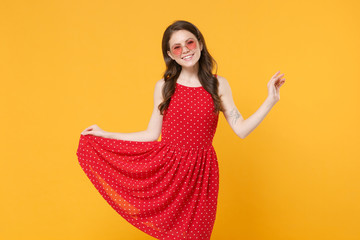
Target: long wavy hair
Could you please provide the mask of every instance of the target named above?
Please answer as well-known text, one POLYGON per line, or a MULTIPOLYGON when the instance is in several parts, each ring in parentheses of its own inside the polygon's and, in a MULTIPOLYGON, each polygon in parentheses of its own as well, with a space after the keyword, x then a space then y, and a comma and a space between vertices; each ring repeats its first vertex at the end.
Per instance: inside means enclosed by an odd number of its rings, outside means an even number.
POLYGON ((218 93, 218 89, 219 83, 217 77, 217 64, 213 57, 210 54, 207 49, 204 37, 197 27, 188 21, 178 20, 169 25, 165 31, 163 35, 162 42, 162 51, 166 66, 166 70, 164 71, 163 78, 165 82, 162 89, 162 94, 164 99, 162 103, 159 104, 158 108, 163 116, 164 111, 168 108, 171 98, 175 91, 176 83, 181 71, 182 67, 166 53, 170 50, 169 41, 172 35, 175 31, 182 30, 186 30, 194 34, 199 42, 203 47, 199 61, 199 65, 198 76, 200 82, 204 89, 211 94, 214 104, 214 111, 216 114, 223 110, 221 106, 220 99, 218 93), (215 63, 216 65, 216 71, 215 75, 212 74, 212 70, 215 63))

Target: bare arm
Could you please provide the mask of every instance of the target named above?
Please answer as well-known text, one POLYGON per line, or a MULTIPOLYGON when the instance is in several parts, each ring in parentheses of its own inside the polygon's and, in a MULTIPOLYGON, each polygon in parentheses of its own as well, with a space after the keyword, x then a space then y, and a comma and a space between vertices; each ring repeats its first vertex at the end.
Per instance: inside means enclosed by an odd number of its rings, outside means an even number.
POLYGON ((230 86, 228 82, 224 77, 218 76, 219 84, 219 94, 221 99, 221 103, 224 110, 223 113, 227 121, 233 130, 236 134, 238 136, 243 139, 251 133, 262 121, 274 105, 275 103, 271 98, 267 98, 257 111, 255 113, 245 120, 244 119, 237 108, 233 100, 232 93, 230 86))
POLYGON ((163 117, 158 109, 158 105, 162 102, 163 98, 162 97, 162 87, 164 82, 163 78, 156 83, 154 93, 154 106, 152 115, 148 125, 147 129, 143 131, 130 133, 121 133, 109 132, 105 132, 104 137, 118 139, 122 140, 137 141, 156 141, 159 137, 161 133, 162 123, 163 117))

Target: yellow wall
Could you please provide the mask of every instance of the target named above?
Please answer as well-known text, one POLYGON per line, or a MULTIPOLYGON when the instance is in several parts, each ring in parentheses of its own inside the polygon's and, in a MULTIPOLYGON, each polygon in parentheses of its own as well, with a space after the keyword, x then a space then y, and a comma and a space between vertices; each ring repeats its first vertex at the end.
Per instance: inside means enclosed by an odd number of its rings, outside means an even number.
POLYGON ((245 139, 237 138, 221 113, 214 144, 220 166, 220 187, 218 211, 212 239, 281 240, 360 240, 359 108, 360 18, 358 1, 285 1, 208 1, 25 1, 3 0, 0 4, 0 104, 1 110, 0 239, 103 240, 128 239, 154 239, 123 220, 106 202, 91 184, 77 162, 76 151, 81 131, 94 123, 109 132, 133 132, 145 130, 152 113, 154 83, 160 79, 165 68, 161 53, 161 39, 165 28, 175 20, 187 20, 194 23, 203 32, 210 52, 219 64, 218 74, 228 79, 232 89, 235 103, 244 117, 248 117, 258 109, 267 96, 267 83, 276 70, 285 73, 286 82, 280 91, 281 98, 261 124, 245 139))

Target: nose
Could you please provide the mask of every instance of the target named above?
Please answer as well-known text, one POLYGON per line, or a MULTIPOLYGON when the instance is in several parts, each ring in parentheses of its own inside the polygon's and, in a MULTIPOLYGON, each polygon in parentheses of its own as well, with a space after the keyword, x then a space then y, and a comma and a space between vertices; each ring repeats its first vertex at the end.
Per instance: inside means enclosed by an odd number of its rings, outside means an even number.
POLYGON ((190 51, 186 46, 183 46, 182 51, 183 49, 183 53, 186 53, 190 51))

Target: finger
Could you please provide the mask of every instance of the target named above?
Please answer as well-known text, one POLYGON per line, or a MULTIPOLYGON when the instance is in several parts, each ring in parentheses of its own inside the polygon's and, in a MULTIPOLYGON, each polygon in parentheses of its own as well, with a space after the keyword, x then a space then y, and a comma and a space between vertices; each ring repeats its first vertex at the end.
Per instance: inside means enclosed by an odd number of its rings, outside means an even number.
POLYGON ((284 72, 283 74, 277 76, 275 79, 279 79, 284 76, 284 72))
POLYGON ((273 83, 276 87, 279 83, 281 81, 277 78, 276 77, 273 81, 273 83))
POLYGON ((284 83, 284 81, 280 80, 278 81, 277 81, 275 85, 278 87, 281 87, 284 83))
POLYGON ((277 77, 271 79, 271 84, 275 84, 279 81, 279 77, 281 76, 277 76, 277 77))
POLYGON ((277 80, 278 83, 282 83, 286 80, 284 79, 280 79, 282 78, 278 79, 277 80))
POLYGON ((280 73, 280 70, 276 72, 272 77, 273 78, 280 73))
POLYGON ((88 132, 84 132, 83 135, 93 135, 95 133, 91 131, 86 131, 88 132))
POLYGON ((84 129, 83 133, 88 133, 94 130, 91 128, 89 128, 85 130, 84 129))

